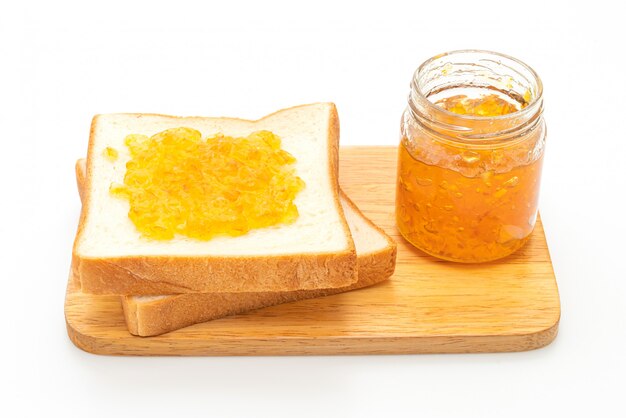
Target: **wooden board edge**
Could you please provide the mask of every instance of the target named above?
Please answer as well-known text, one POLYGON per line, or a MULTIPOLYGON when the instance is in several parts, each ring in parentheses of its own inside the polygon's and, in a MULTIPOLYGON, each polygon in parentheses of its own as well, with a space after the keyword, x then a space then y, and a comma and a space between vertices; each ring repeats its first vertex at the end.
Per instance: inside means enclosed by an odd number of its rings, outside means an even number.
POLYGON ((271 340, 253 339, 243 342, 238 339, 220 340, 218 345, 210 346, 195 344, 178 348, 179 342, 140 343, 131 349, 110 340, 87 336, 76 332, 68 325, 68 335, 76 347, 90 354, 118 356, 303 356, 318 355, 395 355, 418 354, 452 354, 518 352, 534 350, 544 347, 553 341, 557 333, 557 325, 537 335, 484 337, 425 337, 417 339, 413 338, 352 339, 351 341, 333 338, 320 341, 316 346, 306 339, 281 339, 271 340))
POLYGON ((107 350, 102 350, 102 344, 98 343, 96 338, 83 334, 76 330, 72 325, 68 319, 66 313, 66 327, 68 336, 70 340, 75 346, 83 351, 92 354, 108 354, 107 350))
POLYGON ((288 356, 311 355, 378 355, 423 354, 485 353, 530 351, 547 346, 556 338, 558 332, 559 318, 553 325, 532 333, 494 336, 477 336, 387 337, 337 337, 310 339, 301 337, 264 339, 260 338, 241 339, 237 338, 222 338, 211 340, 179 340, 167 338, 167 334, 157 337, 139 337, 130 335, 120 338, 102 337, 87 335, 76 328, 66 315, 66 325, 69 338, 76 347, 90 354, 120 356, 288 356))

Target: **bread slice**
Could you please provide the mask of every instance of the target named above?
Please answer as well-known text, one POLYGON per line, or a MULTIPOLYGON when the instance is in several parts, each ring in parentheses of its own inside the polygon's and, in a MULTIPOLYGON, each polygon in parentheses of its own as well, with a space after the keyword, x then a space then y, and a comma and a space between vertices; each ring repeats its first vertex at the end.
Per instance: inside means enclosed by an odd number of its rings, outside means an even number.
POLYGON ((356 252, 338 197, 337 172, 339 125, 335 106, 331 103, 319 103, 282 110, 256 121, 227 118, 181 117, 140 114, 112 114, 95 116, 92 125, 87 160, 85 199, 73 252, 74 273, 80 280, 82 291, 95 294, 121 294, 148 295, 177 293, 282 291, 342 287, 356 282, 356 252), (126 163, 130 156, 123 139, 130 133, 149 135, 180 126, 196 129, 205 137, 221 133, 232 136, 246 136, 257 130, 270 130, 282 139, 282 148, 296 158, 295 173, 307 184, 294 200, 300 215, 293 224, 256 229, 237 237, 221 236, 205 241, 178 236, 168 242, 143 238, 128 217, 128 201, 111 195, 109 189, 111 183, 123 183, 126 163), (105 157, 105 147, 113 147, 120 154, 116 161, 111 161, 105 157))
MULTIPOLYGON (((356 283, 342 288, 280 292, 214 293, 183 294, 168 296, 121 296, 128 329, 132 334, 142 336, 154 336, 202 322, 269 306, 306 299, 325 296, 370 286, 385 280, 391 276, 395 268, 396 245, 391 237, 365 217, 346 195, 340 192, 342 206, 356 246, 358 270, 358 279, 356 283)), ((78 160, 76 164, 76 173, 78 188, 82 200, 84 194, 82 185, 85 177, 85 160, 78 160)))

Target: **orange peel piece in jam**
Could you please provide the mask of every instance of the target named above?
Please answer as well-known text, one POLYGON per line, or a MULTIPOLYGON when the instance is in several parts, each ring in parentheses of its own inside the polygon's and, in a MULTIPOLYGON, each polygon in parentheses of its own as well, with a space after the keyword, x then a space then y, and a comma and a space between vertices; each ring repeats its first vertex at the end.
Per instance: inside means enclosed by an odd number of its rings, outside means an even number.
MULTIPOLYGON (((436 102, 437 105, 450 112, 462 115, 467 115, 489 117, 504 115, 512 113, 521 110, 513 103, 511 103, 495 94, 490 94, 475 98, 470 98, 464 95, 456 95, 442 99, 436 102)), ((525 107, 525 102, 521 107, 525 107)))
POLYGON ((104 157, 111 162, 116 161, 119 155, 117 150, 111 147, 106 147, 104 151, 103 152, 104 157))
POLYGON ((297 160, 281 148, 281 139, 270 131, 255 132, 246 137, 232 137, 219 134, 202 140, 201 132, 191 128, 181 127, 163 131, 151 137, 133 134, 127 136, 125 142, 129 149, 131 157, 127 163, 124 184, 112 184, 110 190, 111 194, 127 199, 130 205, 128 216, 143 236, 151 239, 168 240, 180 235, 202 240, 208 240, 218 235, 239 236, 253 229, 292 223, 298 218, 298 211, 294 201, 296 196, 306 185, 296 174, 293 165, 297 160))

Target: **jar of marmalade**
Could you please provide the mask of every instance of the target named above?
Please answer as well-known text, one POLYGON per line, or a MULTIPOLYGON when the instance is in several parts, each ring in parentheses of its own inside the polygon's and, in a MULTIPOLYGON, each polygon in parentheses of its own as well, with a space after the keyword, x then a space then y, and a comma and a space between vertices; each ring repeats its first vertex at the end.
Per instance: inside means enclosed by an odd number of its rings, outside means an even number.
POLYGON ((546 129, 542 113, 542 84, 537 74, 527 65, 512 57, 488 51, 465 50, 451 52, 436 56, 423 63, 414 73, 407 108, 402 117, 396 200, 396 219, 399 230, 406 240, 426 253, 445 260, 472 263, 496 260, 511 254, 524 245, 533 230, 536 220, 546 129))

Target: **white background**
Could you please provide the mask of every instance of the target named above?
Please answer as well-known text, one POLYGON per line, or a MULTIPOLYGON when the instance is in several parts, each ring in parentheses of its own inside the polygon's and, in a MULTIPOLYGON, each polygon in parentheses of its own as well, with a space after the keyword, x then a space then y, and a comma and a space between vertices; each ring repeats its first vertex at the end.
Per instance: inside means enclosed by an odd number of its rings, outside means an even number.
POLYGON ((624 416, 626 332, 625 206, 626 178, 624 12, 608 2, 490 1, 332 2, 188 2, 179 0, 166 2, 0 3, 0 191, 1 365, 0 416, 64 415, 69 416, 297 416, 404 416, 443 417, 624 416), (548 139, 541 208, 562 299, 560 334, 551 346, 532 352, 506 354, 259 358, 143 358, 94 356, 76 349, 66 337, 63 304, 72 243, 79 212, 73 169, 75 159, 85 155, 91 116, 106 112, 140 112, 256 118, 283 107, 315 101, 335 101, 341 114, 342 144, 397 144, 399 118, 405 104, 411 72, 433 54, 461 48, 492 49, 516 56, 537 69, 544 82, 548 139))

